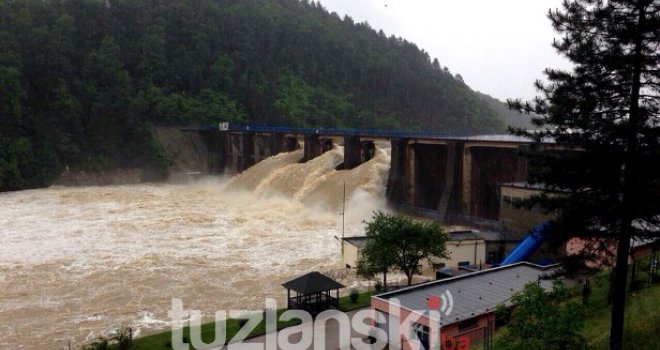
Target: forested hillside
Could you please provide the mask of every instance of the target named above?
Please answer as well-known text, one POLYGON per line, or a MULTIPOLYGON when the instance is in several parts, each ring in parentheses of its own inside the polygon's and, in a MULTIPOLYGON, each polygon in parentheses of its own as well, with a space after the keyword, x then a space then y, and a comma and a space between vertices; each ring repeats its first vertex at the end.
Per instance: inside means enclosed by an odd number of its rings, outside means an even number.
POLYGON ((538 126, 534 126, 531 121, 531 116, 523 114, 516 110, 509 108, 506 102, 503 102, 486 94, 477 92, 477 95, 491 108, 496 112, 499 118, 503 121, 504 125, 516 128, 534 129, 538 126))
POLYGON ((496 111, 446 68, 412 43, 374 31, 366 24, 332 14, 312 2, 288 0, 0 0, 0 191, 47 185, 66 166, 76 169, 101 169, 121 167, 145 167, 162 168, 164 163, 151 132, 152 125, 194 125, 221 121, 300 126, 488 131, 502 131, 504 127, 496 111))

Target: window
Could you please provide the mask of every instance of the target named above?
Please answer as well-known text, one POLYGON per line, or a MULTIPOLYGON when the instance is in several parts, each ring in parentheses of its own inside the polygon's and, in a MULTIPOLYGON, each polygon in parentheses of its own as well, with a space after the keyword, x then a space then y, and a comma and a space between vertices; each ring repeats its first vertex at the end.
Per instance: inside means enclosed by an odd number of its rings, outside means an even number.
POLYGON ((494 250, 495 251, 489 251, 487 254, 487 262, 490 263, 494 263, 500 260, 498 255, 498 251, 494 250))
POLYGON ((423 348, 428 349, 429 347, 430 332, 429 327, 418 323, 413 323, 411 326, 411 339, 418 340, 423 348))
POLYGON ((470 261, 460 261, 462 262, 458 262, 458 266, 468 266, 470 265, 470 261))
POLYGON ((509 195, 502 195, 502 202, 501 204, 502 208, 513 209, 521 209, 517 207, 519 201, 523 200, 523 198, 509 195))

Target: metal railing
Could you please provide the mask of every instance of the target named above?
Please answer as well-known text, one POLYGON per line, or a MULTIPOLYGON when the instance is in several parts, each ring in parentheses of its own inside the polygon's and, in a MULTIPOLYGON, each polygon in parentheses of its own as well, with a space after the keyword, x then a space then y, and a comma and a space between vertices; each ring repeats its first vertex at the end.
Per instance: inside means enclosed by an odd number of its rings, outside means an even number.
POLYGON ((390 206, 394 209, 401 212, 412 215, 422 217, 436 221, 443 224, 461 225, 470 226, 484 230, 502 232, 507 231, 507 227, 497 220, 492 220, 462 215, 444 215, 436 210, 414 206, 403 204, 391 204, 390 206))
MULTIPOLYGON (((279 126, 257 125, 246 125, 230 124, 223 131, 232 131, 274 133, 286 133, 304 135, 309 135, 314 134, 326 136, 355 136, 381 138, 438 139, 447 140, 486 141, 503 142, 512 142, 519 143, 532 142, 532 140, 524 137, 507 134, 488 134, 465 132, 423 131, 403 130, 363 129, 339 128, 323 128, 279 126)), ((188 131, 214 131, 219 130, 219 125, 198 125, 200 126, 180 127, 181 130, 188 131)))
POLYGON ((469 137, 468 133, 440 132, 418 131, 383 130, 379 129, 361 129, 339 128, 318 128, 300 127, 278 126, 250 125, 230 125, 228 130, 231 131, 273 132, 303 134, 313 134, 331 136, 366 136, 390 138, 455 138, 459 139, 469 137))

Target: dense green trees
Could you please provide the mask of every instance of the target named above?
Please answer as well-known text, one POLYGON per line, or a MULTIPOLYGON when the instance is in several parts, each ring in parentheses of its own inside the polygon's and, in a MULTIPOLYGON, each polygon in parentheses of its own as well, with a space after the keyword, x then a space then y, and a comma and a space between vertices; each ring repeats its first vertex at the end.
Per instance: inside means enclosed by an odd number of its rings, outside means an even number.
MULTIPOLYGON (((494 349, 521 350, 535 349, 554 350, 574 350, 587 348, 585 340, 581 333, 584 326, 584 311, 582 305, 570 300, 569 290, 559 281, 554 281, 552 291, 547 291, 535 281, 527 284, 521 292, 514 295, 511 301, 514 306, 512 319, 504 331, 504 335, 497 339, 494 349)), ((500 307, 499 313, 508 313, 507 308, 500 307)))
POLYGON ((152 166, 150 126, 160 124, 192 125, 223 121, 302 126, 384 128, 496 131, 503 126, 492 109, 463 83, 412 43, 374 31, 365 23, 356 24, 348 17, 341 19, 313 2, 293 0, 218 0, 183 1, 167 0, 0 0, 0 128, 4 146, 0 160, 0 191, 47 184, 64 166, 92 168, 139 166, 152 166), (464 125, 464 115, 473 116, 471 125, 464 125), (31 153, 30 161, 13 161, 31 153))
POLYGON ((445 247, 447 236, 436 222, 419 222, 405 216, 376 211, 373 216, 371 221, 367 222, 365 230, 367 238, 366 245, 357 264, 357 271, 360 276, 371 276, 377 273, 383 273, 384 285, 387 289, 386 275, 389 270, 396 270, 403 272, 407 277, 408 286, 412 283, 413 274, 417 272, 421 261, 426 260, 432 262, 437 259, 448 257, 445 247))

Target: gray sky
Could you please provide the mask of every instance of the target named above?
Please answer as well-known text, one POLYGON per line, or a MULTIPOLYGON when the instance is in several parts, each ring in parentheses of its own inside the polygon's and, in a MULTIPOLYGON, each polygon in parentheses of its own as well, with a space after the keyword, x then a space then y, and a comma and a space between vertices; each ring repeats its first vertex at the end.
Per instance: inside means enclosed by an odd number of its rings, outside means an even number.
POLYGON ((393 35, 409 40, 429 53, 432 58, 437 58, 442 66, 447 66, 453 74, 461 74, 467 84, 474 89, 502 100, 509 98, 530 99, 537 95, 532 82, 543 77, 542 72, 546 67, 561 68, 569 67, 567 60, 559 56, 551 46, 553 38, 558 37, 546 16, 549 9, 554 9, 561 6, 561 0, 319 0, 329 12, 337 12, 342 18, 346 13, 357 22, 367 21, 375 30, 382 29, 388 36, 393 35))

